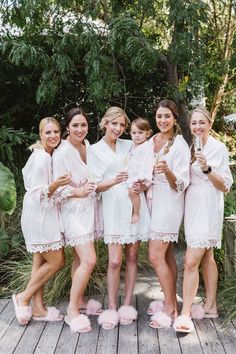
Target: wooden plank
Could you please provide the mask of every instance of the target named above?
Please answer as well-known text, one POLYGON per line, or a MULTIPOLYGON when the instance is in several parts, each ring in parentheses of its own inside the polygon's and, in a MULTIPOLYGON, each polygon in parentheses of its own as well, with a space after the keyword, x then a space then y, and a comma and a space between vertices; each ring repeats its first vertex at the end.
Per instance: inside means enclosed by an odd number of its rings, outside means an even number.
POLYGON ((219 338, 213 322, 211 319, 205 319, 201 320, 194 320, 194 321, 204 354, 220 354, 225 353, 224 347, 223 346, 219 338))
POLYGON ((64 353, 69 354, 74 354, 75 352, 79 336, 79 334, 78 333, 74 333, 71 331, 69 326, 65 323, 62 329, 62 331, 59 338, 55 352, 56 354, 60 354, 64 353))
POLYGON ((14 352, 16 348, 19 341, 26 329, 26 326, 23 326, 19 325, 19 324, 16 318, 15 318, 8 327, 5 333, 0 342, 0 353, 5 353, 10 354, 14 352))
MULTIPOLYGON (((76 353, 80 354, 81 353, 86 353, 95 354, 96 352, 99 335, 100 329, 97 320, 98 316, 89 316, 91 322, 92 330, 91 332, 83 334, 80 334, 79 339, 77 344, 76 353)), ((104 296, 100 296, 100 297, 96 299, 101 302, 104 308, 104 296)))
POLYGON ((158 330, 159 342, 161 354, 181 354, 180 344, 177 336, 173 328, 169 328, 167 329, 160 329, 158 330))
POLYGON ((4 336, 10 325, 14 319, 15 317, 14 307, 12 303, 13 302, 9 302, 5 307, 0 315, 0 339, 4 336))
POLYGON ((99 326, 97 320, 97 316, 89 316, 93 330, 91 332, 87 333, 82 333, 79 335, 79 339, 77 345, 75 354, 76 353, 80 354, 82 353, 95 354, 96 352, 99 335, 99 326))
POLYGON ((9 299, 1 299, 0 302, 0 313, 2 313, 2 312, 7 305, 10 301, 9 299))
MULTIPOLYGON (((138 340, 137 325, 137 321, 133 321, 133 323, 129 325, 119 325, 119 329, 118 346, 118 354, 124 354, 122 353, 131 354, 137 354, 138 352, 138 340)), ((136 297, 135 300, 134 307, 136 307, 136 297)), ((122 299, 121 304, 123 304, 123 296, 122 299)))
POLYGON ((47 322, 45 325, 44 329, 37 345, 35 349, 35 354, 49 354, 54 353, 61 333, 64 322, 65 321, 60 321, 56 322, 47 322))
POLYGON ((150 298, 144 297, 143 295, 139 295, 138 297, 137 295, 137 309, 139 313, 138 318, 138 353, 141 354, 154 354, 152 353, 158 354, 160 353, 158 335, 156 330, 149 327, 150 315, 149 317, 146 313, 146 309, 147 309, 150 302, 150 298))
MULTIPOLYGON (((115 329, 111 330, 104 330, 101 325, 100 327, 99 325, 99 335, 97 345, 97 350, 96 354, 102 354, 106 353, 113 354, 117 354, 118 331, 118 325, 115 329)), ((104 305, 104 309, 108 308, 107 307, 108 301, 106 296, 105 298, 104 305)))
POLYGON ((203 351, 197 332, 194 330, 194 331, 188 334, 189 333, 178 333, 177 336, 178 336, 180 345, 181 351, 182 354, 190 354, 195 353, 199 354, 204 352, 203 351))
POLYGON ((31 320, 24 332, 14 352, 14 354, 23 354, 21 353, 28 354, 32 354, 34 351, 36 347, 41 336, 45 326, 45 322, 43 322, 35 321, 31 320))

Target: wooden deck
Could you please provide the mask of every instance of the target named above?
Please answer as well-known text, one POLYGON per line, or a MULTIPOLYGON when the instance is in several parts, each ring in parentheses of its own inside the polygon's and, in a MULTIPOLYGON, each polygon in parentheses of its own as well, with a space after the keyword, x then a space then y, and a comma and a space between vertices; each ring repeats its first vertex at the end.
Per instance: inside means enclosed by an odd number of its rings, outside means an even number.
MULTIPOLYGON (((139 314, 138 321, 128 326, 120 326, 114 330, 110 331, 106 331, 99 327, 95 317, 91 318, 93 331, 86 334, 76 334, 71 332, 69 328, 63 321, 55 323, 47 323, 31 321, 29 325, 24 327, 19 325, 14 315, 13 303, 9 300, 0 300, 0 353, 8 354, 12 353, 17 354, 29 354, 33 353, 42 354, 49 354, 53 353, 64 354, 80 353, 81 354, 148 354, 158 353, 165 354, 193 354, 203 353, 210 354, 220 354, 224 353, 229 354, 235 353, 236 349, 236 323, 232 322, 225 333, 221 327, 224 316, 222 315, 217 319, 212 320, 206 319, 199 321, 194 320, 196 331, 187 335, 176 335, 173 329, 163 330, 157 330, 151 329, 148 325, 149 316, 146 313, 146 309, 150 301, 150 299, 142 295, 136 295, 135 299, 139 314)), ((65 304, 63 304, 61 309, 65 308, 65 304)))
MULTIPOLYGON (((69 328, 63 321, 54 323, 50 323, 36 322, 32 320, 28 326, 20 326, 15 317, 12 301, 8 299, 0 300, 0 354, 30 354, 34 353, 39 354, 70 354, 74 353, 85 354, 158 354, 198 354, 202 353, 209 354, 231 354, 236 352, 236 321, 231 322, 226 333, 221 326, 224 319, 224 315, 221 311, 218 319, 206 319, 199 321, 194 321, 196 331, 190 334, 183 334, 177 335, 172 328, 166 330, 162 329, 158 330, 151 329, 148 325, 149 317, 145 312, 151 300, 163 297, 160 287, 153 274, 149 273, 148 275, 139 274, 137 284, 135 290, 135 297, 136 307, 139 313, 138 320, 131 325, 127 326, 119 326, 115 329, 111 331, 106 331, 97 325, 97 317, 90 317, 92 323, 93 331, 86 334, 80 334, 72 333, 69 328)), ((178 294, 181 294, 181 271, 178 283, 178 294)), ((65 312, 66 306, 66 302, 60 305, 62 312, 65 312)), ((181 307, 181 296, 179 296, 178 301, 181 307)), ((106 307, 106 297, 103 305, 106 307)), ((121 287, 121 298, 123 293, 121 287)))

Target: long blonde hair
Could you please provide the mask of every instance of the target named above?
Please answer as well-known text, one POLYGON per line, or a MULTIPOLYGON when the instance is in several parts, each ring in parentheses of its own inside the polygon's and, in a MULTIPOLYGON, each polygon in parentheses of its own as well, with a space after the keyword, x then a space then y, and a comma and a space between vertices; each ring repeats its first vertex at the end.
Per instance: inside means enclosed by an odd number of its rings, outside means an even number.
POLYGON ((101 121, 99 124, 101 130, 104 131, 105 131, 105 127, 108 122, 110 122, 118 117, 123 116, 125 119, 126 130, 130 123, 130 121, 125 111, 119 107, 113 106, 108 109, 101 120, 101 121))
MULTIPOLYGON (((53 117, 46 117, 42 119, 41 118, 39 125, 39 135, 41 136, 43 130, 46 125, 50 123, 55 124, 59 129, 61 133, 61 128, 59 122, 53 117)), ((37 140, 36 142, 32 144, 29 148, 31 151, 35 149, 44 149, 43 145, 42 144, 41 140, 37 140)))

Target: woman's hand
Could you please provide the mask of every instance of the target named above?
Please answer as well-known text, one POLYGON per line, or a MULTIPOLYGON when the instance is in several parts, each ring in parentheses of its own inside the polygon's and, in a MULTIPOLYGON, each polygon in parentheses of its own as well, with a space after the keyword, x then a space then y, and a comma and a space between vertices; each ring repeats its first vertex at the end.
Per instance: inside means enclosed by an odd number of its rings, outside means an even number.
POLYGON ((195 154, 196 160, 199 164, 202 170, 204 171, 208 169, 207 161, 205 156, 201 153, 197 153, 195 154))
POLYGON ((87 197, 91 193, 95 191, 97 184, 93 182, 87 182, 81 187, 74 188, 73 193, 73 195, 74 197, 83 198, 87 197))
POLYGON ((139 193, 144 191, 147 190, 147 186, 141 182, 135 182, 132 187, 132 189, 135 193, 139 194, 139 193))
POLYGON ((163 173, 167 173, 169 169, 167 164, 165 160, 161 160, 163 161, 159 161, 154 167, 154 173, 158 174, 163 173))
POLYGON ((119 172, 116 176, 114 180, 115 184, 114 182, 114 185, 117 184, 121 183, 127 180, 128 178, 128 174, 125 170, 124 172, 119 172))
POLYGON ((67 173, 68 174, 63 175, 59 177, 54 181, 56 188, 61 187, 59 186, 64 186, 70 183, 71 177, 71 175, 67 173))

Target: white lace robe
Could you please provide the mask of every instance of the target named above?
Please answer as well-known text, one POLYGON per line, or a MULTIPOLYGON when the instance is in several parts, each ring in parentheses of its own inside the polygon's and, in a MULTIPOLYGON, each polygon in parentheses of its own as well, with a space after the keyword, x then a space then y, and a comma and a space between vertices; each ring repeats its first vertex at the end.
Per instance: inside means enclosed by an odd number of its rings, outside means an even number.
MULTIPOLYGON (((104 224, 104 242, 108 244, 125 244, 134 243, 140 240, 147 241, 150 217, 145 198, 144 193, 140 193, 141 202, 140 215, 140 221, 136 224, 131 224, 132 210, 132 205, 128 193, 128 187, 126 183, 120 183, 110 188, 101 194, 102 202, 102 208, 104 224)), ((132 144, 130 140, 117 139, 115 153, 102 138, 99 142, 91 146, 88 152, 88 160, 89 170, 96 176, 98 180, 103 181, 114 179, 118 172, 124 170, 126 167, 126 160, 132 144)))
POLYGON ((57 250, 64 246, 62 231, 63 231, 59 212, 57 208, 55 200, 60 200, 59 196, 55 197, 56 194, 49 198, 48 197, 48 188, 52 181, 52 157, 44 149, 35 149, 31 155, 22 171, 23 175, 26 192, 23 202, 23 206, 21 220, 22 231, 25 239, 27 250, 32 253, 39 252, 45 252, 51 250, 57 250))
MULTIPOLYGON (((157 240, 165 242, 177 242, 179 230, 183 218, 184 210, 184 200, 185 190, 189 183, 190 150, 187 143, 181 135, 177 135, 172 146, 170 148, 168 153, 163 155, 163 153, 165 146, 162 149, 159 154, 162 154, 165 161, 170 169, 177 178, 176 184, 177 186, 177 191, 171 188, 164 173, 158 174, 154 174, 152 189, 151 213, 150 232, 150 240, 157 240)), ((154 150, 154 143, 153 138, 149 139, 152 142, 154 150)))
MULTIPOLYGON (((97 202, 94 194, 84 198, 65 198, 61 204, 61 215, 64 227, 65 244, 67 245, 74 246, 88 242, 93 242, 101 231, 99 229, 102 225, 97 225, 97 230, 95 227, 95 223, 97 202)), ((71 186, 67 186, 60 189, 60 193, 70 196, 72 187, 80 187, 87 181, 88 175, 88 168, 86 163, 81 159, 79 151, 71 144, 67 141, 63 140, 60 145, 55 151, 53 157, 53 175, 55 179, 64 174, 69 173, 71 174, 71 186)), ((87 151, 89 144, 87 139, 85 142, 87 151)), ((100 220, 101 224, 102 224, 102 220, 100 220)))
MULTIPOLYGON (((191 165, 190 172, 190 184, 186 192, 185 205, 185 215, 184 220, 187 245, 193 248, 202 248, 221 247, 221 239, 223 222, 224 204, 224 194, 220 190, 216 189, 206 174, 203 173, 197 161, 196 161, 191 165)), ((210 135, 202 151, 207 160, 207 164, 212 167, 212 171, 221 176, 225 182, 225 186, 229 189, 233 181, 229 166, 228 156, 228 152, 226 147, 223 143, 218 141, 211 136, 210 135)))

